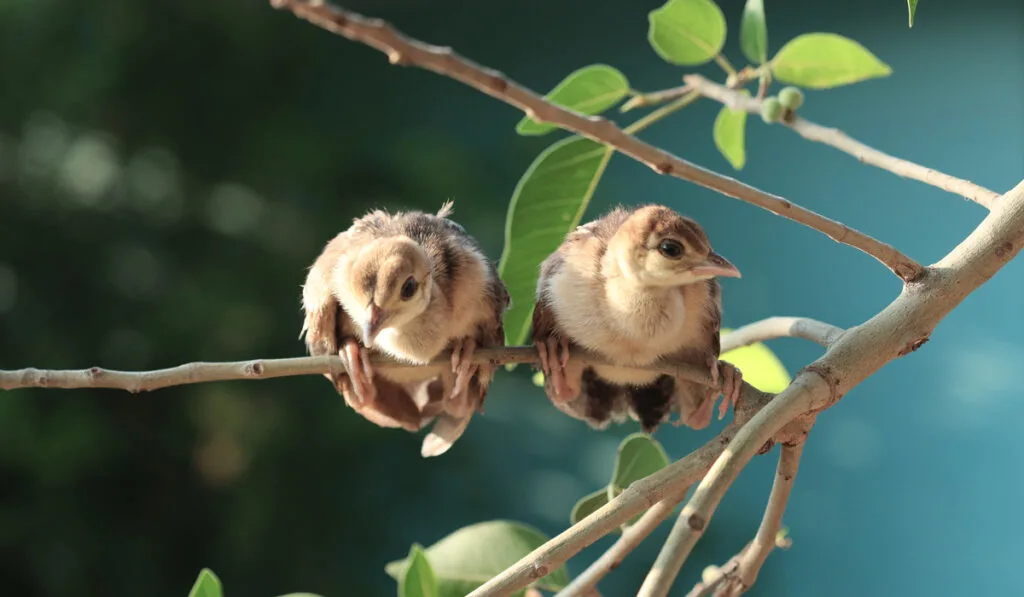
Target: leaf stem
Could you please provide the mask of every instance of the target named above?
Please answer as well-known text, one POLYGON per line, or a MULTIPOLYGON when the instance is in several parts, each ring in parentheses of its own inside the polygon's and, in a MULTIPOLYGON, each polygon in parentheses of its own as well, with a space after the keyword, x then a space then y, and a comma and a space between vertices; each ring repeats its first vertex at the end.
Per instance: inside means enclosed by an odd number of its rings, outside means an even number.
POLYGON ((692 89, 687 85, 680 86, 650 93, 636 92, 632 93, 633 97, 622 105, 619 110, 622 114, 637 108, 650 106, 671 100, 687 94, 692 89))
POLYGON ((691 91, 682 97, 650 113, 624 128, 624 132, 631 135, 641 131, 671 114, 691 104, 701 97, 701 94, 691 91))
POLYGON ((715 61, 722 69, 728 76, 736 76, 736 70, 724 55, 719 54, 714 57, 715 61))

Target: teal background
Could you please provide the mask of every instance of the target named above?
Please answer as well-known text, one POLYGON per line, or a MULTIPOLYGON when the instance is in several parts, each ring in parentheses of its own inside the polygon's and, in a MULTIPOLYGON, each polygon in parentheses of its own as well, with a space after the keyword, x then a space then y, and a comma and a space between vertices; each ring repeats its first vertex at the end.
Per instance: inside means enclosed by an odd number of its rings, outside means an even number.
MULTIPOLYGON (((518 178, 538 152, 563 134, 521 139, 512 130, 522 114, 470 89, 422 70, 391 67, 380 53, 325 33, 262 2, 7 2, 0 10, 0 367, 152 369, 195 360, 221 361, 301 355, 299 285, 322 243, 371 206, 435 208, 451 196, 460 220, 496 260, 501 250, 506 205, 518 178)), ((420 460, 416 435, 376 429, 350 411, 321 377, 184 386, 136 396, 114 391, 22 390, 0 394, 0 593, 29 596, 186 595, 201 566, 214 568, 230 595, 270 596, 301 590, 332 596, 394 595, 382 565, 465 524, 496 518, 517 518, 553 535, 565 527, 574 500, 607 482, 617 442, 635 423, 598 434, 554 411, 523 369, 501 374, 482 416, 442 459, 420 460)), ((882 369, 820 418, 810 438, 786 519, 795 545, 770 557, 752 594, 802 596, 1012 594, 1024 589, 1017 567, 1024 558, 1021 457, 1024 265, 1015 260, 938 326, 925 348, 882 369)), ((897 155, 1003 191, 1024 173, 1024 7, 1015 0, 923 0, 910 30, 902 0, 838 3, 768 0, 770 53, 799 32, 832 31, 857 39, 894 68, 893 77, 825 92, 809 92, 801 114, 897 155)), ((857 325, 896 297, 899 282, 870 258, 798 225, 615 156, 586 216, 591 217, 616 202, 660 201, 699 218, 715 244, 745 275, 724 285, 725 325, 732 327, 775 314, 811 316, 842 326, 857 325)), ((618 67, 643 91, 675 86, 682 71, 660 61, 646 43, 647 14, 659 2, 471 2, 463 0, 348 2, 429 42, 445 44, 543 93, 579 66, 601 61, 618 67)), ((859 164, 844 154, 750 119, 744 180, 888 241, 925 264, 943 256, 984 217, 984 210, 951 194, 859 164)), ((775 454, 754 460, 727 495, 672 594, 685 595, 705 565, 724 561, 754 533, 773 476, 775 454)), ((645 132, 642 137, 707 167, 734 174, 710 141, 716 105, 705 100, 645 132)), ((606 596, 637 589, 669 525, 665 525, 600 586, 606 596)), ((656 436, 676 458, 718 432, 718 423, 700 433, 664 428, 656 436)), ((792 372, 816 357, 821 349, 796 339, 771 344, 792 372)), ((741 61, 736 40, 741 0, 721 1, 729 24, 728 56, 741 61)), ((606 538, 569 564, 575 574, 612 541, 606 538)))

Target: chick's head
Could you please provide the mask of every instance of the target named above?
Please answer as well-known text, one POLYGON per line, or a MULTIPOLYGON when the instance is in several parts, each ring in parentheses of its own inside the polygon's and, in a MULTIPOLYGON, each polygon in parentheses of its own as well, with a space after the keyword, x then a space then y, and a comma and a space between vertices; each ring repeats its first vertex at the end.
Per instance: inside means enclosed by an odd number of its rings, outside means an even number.
POLYGON ((715 277, 740 277, 740 271, 726 259, 714 251, 703 228, 693 220, 665 206, 653 205, 639 208, 624 223, 613 239, 610 249, 617 251, 620 268, 628 275, 649 286, 678 286, 691 284, 715 277))
POLYGON ((364 312, 353 316, 363 327, 364 341, 369 347, 381 331, 388 328, 400 329, 424 313, 430 302, 432 287, 430 260, 422 246, 407 237, 401 236, 376 241, 363 249, 352 271, 356 298, 365 306, 364 312))

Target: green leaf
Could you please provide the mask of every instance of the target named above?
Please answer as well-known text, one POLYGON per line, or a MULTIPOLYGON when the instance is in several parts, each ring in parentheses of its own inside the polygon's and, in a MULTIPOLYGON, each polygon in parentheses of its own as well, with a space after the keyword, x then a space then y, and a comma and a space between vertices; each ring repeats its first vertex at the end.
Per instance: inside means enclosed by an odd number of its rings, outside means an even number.
MULTIPOLYGON (((594 64, 577 70, 570 74, 544 97, 551 102, 586 115, 598 114, 622 100, 629 93, 629 84, 627 78, 618 70, 608 65, 594 64)), ((559 127, 552 124, 538 122, 528 117, 524 117, 516 126, 516 132, 521 135, 543 135, 559 127)))
MULTIPOLYGON (((713 134, 715 145, 722 154, 736 170, 741 170, 745 164, 745 126, 747 118, 747 112, 741 109, 735 110, 724 104, 718 114, 714 123, 713 134)), ((745 89, 740 92, 749 97, 749 92, 745 89)))
POLYGON ((613 497, 628 487, 634 482, 644 478, 667 466, 669 459, 664 449, 659 442, 648 435, 643 433, 633 433, 625 438, 620 443, 610 485, 614 492, 613 497))
POLYGON ((607 488, 602 488, 580 499, 574 506, 571 512, 570 517, 571 524, 575 525, 581 520, 592 513, 605 505, 609 501, 607 488))
POLYGON ((278 596, 281 597, 323 597, 318 594, 309 593, 305 592, 299 592, 297 593, 291 593, 278 596))
POLYGON ((912 28, 916 11, 918 0, 907 0, 909 16, 909 23, 908 27, 912 28))
POLYGON ((512 306, 503 319, 507 345, 522 345, 530 328, 540 263, 556 250, 568 233, 577 227, 612 153, 608 147, 585 138, 574 136, 559 141, 545 149, 534 161, 519 181, 510 203, 506 223, 505 245, 499 265, 499 272, 512 297, 512 306))
POLYGON ((891 75, 892 69, 859 43, 843 36, 831 33, 810 33, 796 37, 781 48, 771 61, 771 67, 776 78, 781 81, 807 88, 818 89, 831 88, 863 81, 869 79, 891 75))
POLYGON ((763 0, 747 0, 743 11, 740 30, 740 42, 741 48, 746 57, 754 63, 761 64, 767 60, 768 34, 763 0))
POLYGON ((657 54, 669 63, 684 66, 693 66, 706 63, 720 53, 726 38, 726 23, 724 15, 716 3, 711 0, 669 0, 663 6, 649 13, 649 42, 657 54))
MULTIPOLYGON (((433 565, 439 597, 463 597, 547 541, 547 537, 532 527, 512 521, 493 520, 464 527, 450 534, 425 550, 425 555, 433 565)), ((547 591, 557 591, 569 583, 569 575, 565 567, 560 567, 532 585, 547 591)), ((409 565, 407 559, 389 562, 385 567, 387 574, 396 580, 403 578, 409 565)))
MULTIPOLYGON (((791 378, 781 361, 769 348, 762 343, 757 343, 729 351, 720 356, 721 360, 731 363, 741 370, 744 381, 764 392, 777 393, 785 389, 791 382, 791 378)), ((723 337, 730 330, 723 328, 722 333, 723 337)))
POLYGON ((408 565, 398 584, 398 597, 438 597, 438 583, 434 572, 421 545, 414 543, 406 560, 408 565))
POLYGON ((200 572, 189 594, 189 597, 222 597, 222 587, 219 579, 209 568, 203 568, 200 572))

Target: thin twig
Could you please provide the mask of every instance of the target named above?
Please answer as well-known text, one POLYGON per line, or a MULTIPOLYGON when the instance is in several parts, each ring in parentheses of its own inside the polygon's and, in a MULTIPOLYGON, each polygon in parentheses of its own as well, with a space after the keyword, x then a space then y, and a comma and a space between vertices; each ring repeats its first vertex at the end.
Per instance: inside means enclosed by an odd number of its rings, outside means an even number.
MULTIPOLYGON (((913 179, 962 196, 990 209, 1000 194, 972 182, 949 175, 885 153, 872 148, 850 137, 840 130, 819 125, 792 113, 782 123, 806 139, 831 146, 856 158, 862 162, 888 171, 902 177, 913 179)), ((736 109, 742 109, 751 113, 759 113, 763 100, 743 94, 738 91, 713 82, 699 75, 688 75, 683 78, 689 87, 707 97, 736 109)))
POLYGON ((633 97, 625 102, 620 108, 620 112, 624 113, 640 107, 645 107, 665 102, 685 95, 692 90, 687 84, 682 86, 668 89, 656 92, 640 94, 633 97))
MULTIPOLYGON (((98 388, 120 389, 135 392, 148 391, 179 385, 231 380, 264 379, 345 371, 343 361, 337 356, 318 356, 275 359, 259 359, 235 362, 195 362, 153 371, 119 371, 95 367, 77 370, 46 370, 31 368, 16 370, 0 370, 0 389, 7 390, 32 387, 59 389, 98 388)), ((805 337, 818 342, 842 332, 839 328, 807 318, 770 318, 741 328, 723 335, 722 344, 724 350, 762 340, 785 336, 805 337)), ((537 364, 537 350, 530 346, 511 346, 507 347, 477 349, 474 353, 473 362, 500 365, 511 363, 537 364)), ((685 363, 661 362, 641 369, 674 375, 711 386, 710 373, 704 368, 685 363)), ((430 364, 422 365, 399 362, 384 356, 374 355, 370 360, 380 369, 440 368, 450 364, 450 351, 446 351, 430 364)), ((574 348, 573 357, 592 364, 607 363, 601 356, 574 348)))
MULTIPOLYGON (((276 359, 261 359, 246 361, 218 363, 196 362, 159 370, 135 372, 110 370, 97 367, 78 370, 43 370, 32 368, 8 371, 0 370, 0 389, 7 390, 32 387, 69 389, 82 388, 106 388, 127 390, 134 393, 179 385, 230 380, 263 379, 344 371, 343 361, 338 356, 318 356, 276 359)), ((500 365, 511 363, 535 364, 538 360, 536 349, 532 345, 494 348, 481 348, 474 351, 472 362, 500 365)), ((679 376, 709 386, 713 385, 707 368, 684 363, 661 362, 641 369, 679 376)), ((436 368, 439 372, 444 365, 450 367, 450 351, 445 351, 430 364, 422 365, 399 362, 383 356, 375 355, 370 359, 378 369, 396 370, 415 368, 436 368)), ((602 357, 574 348, 572 356, 585 362, 597 364, 607 363, 602 357)))
POLYGON ((805 339, 819 344, 827 348, 839 338, 844 330, 835 326, 809 318, 776 316, 755 322, 721 335, 721 349, 723 353, 740 347, 781 337, 792 337, 805 339))
POLYGON ((633 550, 670 515, 678 503, 684 498, 689 486, 685 486, 680 490, 656 503, 635 523, 626 528, 620 538, 603 554, 584 571, 575 577, 567 586, 557 593, 554 597, 583 597, 589 594, 598 582, 611 571, 619 566, 629 553, 633 550))
POLYGON ((318 0, 270 0, 273 7, 290 9, 295 15, 329 31, 375 48, 387 54, 392 64, 416 66, 451 78, 522 110, 535 121, 550 123, 606 145, 649 166, 657 172, 689 181, 751 204, 819 231, 837 241, 854 247, 876 258, 906 282, 916 281, 925 272, 922 266, 893 247, 856 230, 786 200, 696 165, 628 134, 604 117, 589 117, 551 103, 536 93, 516 83, 498 71, 481 66, 460 56, 447 47, 433 46, 407 37, 384 20, 368 18, 318 0))
POLYGON ((783 516, 785 512, 799 466, 805 443, 801 442, 782 446, 776 475, 761 524, 752 543, 740 556, 739 579, 742 584, 742 591, 746 591, 753 585, 766 558, 777 545, 778 534, 781 529, 783 516))
POLYGON ((713 590, 718 597, 731 597, 747 591, 752 587, 764 562, 771 551, 777 547, 778 535, 782 525, 782 520, 799 466, 800 459, 805 445, 802 440, 791 444, 782 446, 774 482, 760 526, 754 539, 720 568, 720 573, 708 581, 699 583, 690 591, 690 596, 695 597, 709 594, 713 590))

